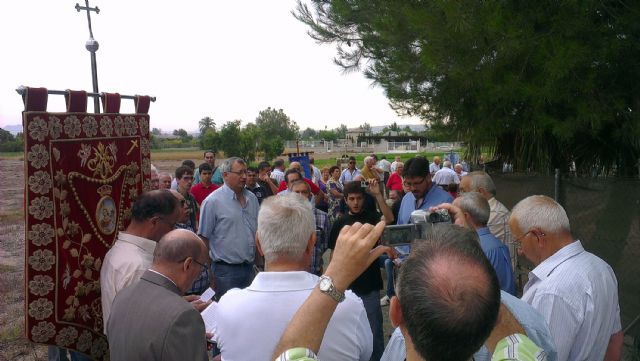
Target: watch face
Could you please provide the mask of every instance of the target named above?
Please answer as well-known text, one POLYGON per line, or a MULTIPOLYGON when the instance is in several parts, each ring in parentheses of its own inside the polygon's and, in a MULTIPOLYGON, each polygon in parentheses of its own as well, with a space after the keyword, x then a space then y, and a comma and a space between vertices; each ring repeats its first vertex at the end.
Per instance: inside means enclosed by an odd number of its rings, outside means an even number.
POLYGON ((320 281, 319 286, 320 290, 324 291, 328 291, 329 290, 331 286, 331 282, 330 280, 326 278, 322 278, 320 281))

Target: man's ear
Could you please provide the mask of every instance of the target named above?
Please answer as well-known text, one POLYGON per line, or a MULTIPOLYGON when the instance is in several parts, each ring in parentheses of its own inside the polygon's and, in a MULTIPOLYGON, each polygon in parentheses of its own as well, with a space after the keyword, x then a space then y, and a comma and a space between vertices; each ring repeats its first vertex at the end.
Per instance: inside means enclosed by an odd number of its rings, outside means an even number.
POLYGON ((190 267, 192 267, 194 262, 192 257, 187 257, 183 263, 182 265, 183 269, 183 271, 188 271, 190 267))
POLYGON ((256 235, 256 248, 259 254, 259 255, 264 257, 264 254, 261 248, 261 246, 260 241, 258 235, 256 235))
POLYGON ((311 235, 308 241, 305 253, 310 254, 314 251, 315 244, 317 236, 315 230, 311 235))
POLYGON ((403 312, 402 314, 401 306, 397 297, 393 296, 390 301, 389 312, 389 317, 391 322, 394 327, 398 327, 404 323, 403 312))

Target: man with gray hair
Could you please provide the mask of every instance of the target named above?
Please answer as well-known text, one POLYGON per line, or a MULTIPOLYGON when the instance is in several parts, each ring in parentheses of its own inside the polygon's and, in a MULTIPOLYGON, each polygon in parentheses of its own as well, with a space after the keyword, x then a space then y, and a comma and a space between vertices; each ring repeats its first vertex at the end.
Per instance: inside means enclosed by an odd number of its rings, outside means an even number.
MULTIPOLYGON (((501 240, 503 244, 507 244, 510 240, 509 235, 508 221, 509 217, 509 210, 500 202, 495 198, 496 194, 496 187, 491 177, 486 172, 480 171, 469 172, 466 176, 463 176, 459 186, 460 193, 469 192, 478 192, 488 201, 490 208, 490 214, 488 222, 488 226, 492 234, 497 238, 501 240)), ((515 258, 515 253, 511 255, 515 258)))
POLYGON ((255 242, 259 204, 255 195, 245 188, 247 177, 247 165, 241 158, 232 157, 225 160, 220 167, 224 181, 224 185, 212 193, 202 202, 200 213, 200 225, 198 233, 209 246, 209 250, 212 260, 212 272, 216 294, 220 297, 230 289, 236 287, 242 288, 250 284, 254 276, 255 242))
POLYGON ((478 234, 480 242, 480 246, 494 268, 498 277, 501 290, 505 291, 512 295, 516 295, 515 281, 513 271, 511 264, 511 259, 508 247, 502 243, 492 234, 487 226, 490 212, 490 208, 486 199, 476 192, 471 192, 463 194, 454 200, 453 204, 462 210, 466 221, 478 234))
MULTIPOLYGON (((215 325, 213 331, 215 340, 225 360, 268 360, 290 319, 322 279, 305 271, 310 261, 316 240, 316 236, 311 203, 293 192, 282 196, 268 198, 263 201, 258 219, 257 243, 258 251, 265 256, 265 272, 259 273, 248 288, 230 290, 219 302, 214 315, 215 325)), ((361 300, 348 290, 338 305, 324 336, 318 355, 325 360, 369 360, 372 350, 372 336, 366 313, 361 300)), ((306 186, 305 182, 298 182, 302 187, 306 186)))
POLYGON ((522 298, 540 312, 549 325, 551 334, 556 344, 559 360, 620 360, 624 336, 621 330, 620 312, 618 300, 618 287, 616 277, 610 266, 603 260, 585 250, 579 240, 574 240, 571 233, 569 220, 563 207, 549 197, 536 195, 524 199, 515 206, 509 220, 509 225, 514 241, 519 247, 524 255, 535 267, 530 273, 522 298))
POLYGON ((206 244, 191 231, 181 229, 169 232, 160 240, 154 251, 152 267, 143 274, 138 282, 129 286, 118 293, 113 303, 112 313, 106 322, 106 332, 109 343, 110 359, 114 361, 128 360, 207 360, 204 322, 198 311, 181 297, 200 273, 202 268, 208 267, 209 260, 206 244))

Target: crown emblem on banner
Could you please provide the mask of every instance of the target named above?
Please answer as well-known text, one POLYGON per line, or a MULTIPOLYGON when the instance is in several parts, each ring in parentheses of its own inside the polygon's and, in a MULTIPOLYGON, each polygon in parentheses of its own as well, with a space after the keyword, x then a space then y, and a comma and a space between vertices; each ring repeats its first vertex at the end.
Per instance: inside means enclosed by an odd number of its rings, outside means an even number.
POLYGON ((104 185, 103 185, 97 189, 98 194, 102 197, 109 195, 112 193, 112 186, 107 184, 106 184, 104 185))

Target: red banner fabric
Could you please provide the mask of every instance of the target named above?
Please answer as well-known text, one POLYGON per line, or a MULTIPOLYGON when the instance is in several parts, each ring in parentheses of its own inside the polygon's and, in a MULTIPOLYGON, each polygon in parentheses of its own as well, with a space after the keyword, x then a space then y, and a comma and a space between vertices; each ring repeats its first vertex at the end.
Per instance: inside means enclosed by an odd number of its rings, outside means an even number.
POLYGON ((97 360, 108 359, 108 347, 103 328, 100 294, 100 267, 105 254, 115 240, 118 231, 125 228, 130 218, 133 201, 143 190, 149 189, 150 169, 149 115, 27 112, 23 112, 25 141, 25 259, 25 298, 26 336, 33 342, 54 345, 79 351, 97 360))

